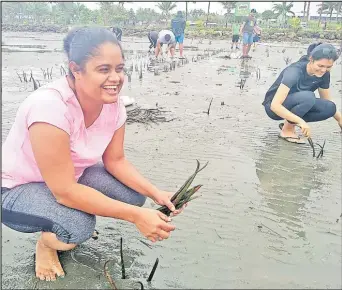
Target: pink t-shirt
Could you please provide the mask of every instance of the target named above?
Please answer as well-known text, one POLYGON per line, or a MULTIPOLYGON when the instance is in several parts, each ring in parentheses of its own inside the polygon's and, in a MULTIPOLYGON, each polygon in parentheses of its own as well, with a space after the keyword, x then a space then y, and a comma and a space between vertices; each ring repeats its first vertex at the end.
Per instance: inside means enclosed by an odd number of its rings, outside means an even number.
POLYGON ((76 181, 83 174, 84 170, 100 161, 105 150, 112 138, 115 131, 125 123, 127 116, 125 107, 120 97, 116 103, 104 105, 100 115, 90 127, 86 128, 85 126, 83 113, 80 105, 74 93, 69 86, 65 76, 40 88, 27 97, 19 107, 14 123, 2 147, 2 187, 12 188, 18 185, 34 182, 44 182, 34 157, 30 141, 28 128, 35 122, 45 122, 53 125, 67 132, 70 136, 71 157, 75 170, 75 175, 76 181))

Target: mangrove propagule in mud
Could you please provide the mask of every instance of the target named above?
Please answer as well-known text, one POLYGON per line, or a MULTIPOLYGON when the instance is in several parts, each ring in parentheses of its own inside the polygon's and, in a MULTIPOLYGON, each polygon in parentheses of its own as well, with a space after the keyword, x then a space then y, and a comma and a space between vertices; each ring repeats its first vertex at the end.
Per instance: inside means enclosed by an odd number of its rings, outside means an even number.
MULTIPOLYGON (((113 260, 110 259, 105 262, 104 267, 104 274, 111 287, 111 289, 115 290, 119 290, 118 289, 116 285, 115 282, 108 271, 108 263, 113 260)), ((122 280, 126 280, 127 279, 127 275, 126 275, 124 262, 123 255, 123 239, 121 236, 120 241, 120 251, 121 263, 120 261, 121 267, 121 276, 122 280)), ((154 276, 154 275, 159 263, 159 258, 157 258, 150 273, 148 277, 147 282, 151 282, 154 276)), ((140 281, 134 281, 136 285, 137 284, 138 284, 140 289, 144 290, 144 286, 142 282, 140 281)), ((135 288, 133 289, 137 289, 139 288, 135 288)))
MULTIPOLYGON (((313 141, 311 137, 308 137, 307 139, 309 144, 312 149, 313 153, 313 157, 316 157, 318 159, 318 158, 322 158, 323 156, 324 151, 324 147, 326 143, 326 140, 324 140, 323 145, 321 145, 317 143, 316 143, 321 149, 317 156, 316 156, 316 152, 313 141)), ((282 130, 284 123, 280 123, 279 126, 280 129, 282 130)))

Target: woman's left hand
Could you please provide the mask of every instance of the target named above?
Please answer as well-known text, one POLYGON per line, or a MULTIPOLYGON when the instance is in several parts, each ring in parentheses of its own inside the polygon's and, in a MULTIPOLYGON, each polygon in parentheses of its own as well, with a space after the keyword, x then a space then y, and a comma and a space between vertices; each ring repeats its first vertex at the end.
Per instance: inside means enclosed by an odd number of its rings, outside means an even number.
POLYGON ((171 199, 174 194, 174 193, 169 192, 160 190, 154 195, 153 199, 155 203, 162 206, 163 205, 167 206, 171 211, 172 211, 171 216, 175 216, 181 213, 187 205, 187 203, 182 206, 181 208, 176 210, 174 205, 171 201, 171 199))

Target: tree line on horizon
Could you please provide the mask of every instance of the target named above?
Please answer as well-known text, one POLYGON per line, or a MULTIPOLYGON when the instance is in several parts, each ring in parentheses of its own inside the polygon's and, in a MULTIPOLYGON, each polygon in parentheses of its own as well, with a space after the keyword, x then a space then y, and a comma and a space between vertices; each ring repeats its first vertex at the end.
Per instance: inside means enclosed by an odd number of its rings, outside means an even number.
MULTIPOLYGON (((2 2, 2 24, 33 24, 42 25, 46 24, 67 25, 90 25, 94 24, 107 26, 116 25, 135 25, 139 23, 148 24, 155 22, 167 22, 176 14, 176 2, 156 2, 156 9, 150 8, 140 8, 134 11, 132 7, 133 2, 98 2, 98 8, 91 10, 81 2, 2 2)), ((224 15, 210 12, 210 2, 208 2, 207 11, 200 9, 193 9, 188 11, 188 2, 186 2, 186 8, 183 12, 186 20, 193 21, 201 20, 206 23, 211 22, 227 26, 228 22, 236 20, 233 11, 237 2, 220 2, 225 12, 224 15)), ((275 19, 280 15, 288 18, 296 15, 292 10, 293 6, 293 2, 279 2, 273 4, 272 10, 266 10, 256 16, 267 21, 271 19, 275 19)), ((342 13, 342 2, 321 2, 317 11, 320 16, 319 22, 321 22, 322 15, 328 16, 331 22, 335 15, 337 20, 342 13)), ((307 20, 309 18, 310 2, 305 1, 302 18, 307 20)))

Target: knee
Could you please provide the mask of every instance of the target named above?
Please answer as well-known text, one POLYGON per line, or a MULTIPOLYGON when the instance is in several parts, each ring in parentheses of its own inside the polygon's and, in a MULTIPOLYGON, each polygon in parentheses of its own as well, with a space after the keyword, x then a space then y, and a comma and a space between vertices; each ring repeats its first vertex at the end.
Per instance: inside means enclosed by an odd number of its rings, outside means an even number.
POLYGON ((334 116, 337 110, 336 104, 334 102, 330 101, 328 101, 327 106, 327 110, 329 117, 330 117, 334 116))
POLYGON ((140 194, 136 194, 138 195, 136 196, 134 201, 134 205, 141 207, 145 204, 146 200, 146 197, 140 194))
POLYGON ((63 243, 68 244, 67 247, 73 248, 77 245, 83 243, 91 238, 94 232, 95 228, 96 220, 95 216, 83 212, 79 212, 81 216, 78 216, 69 221, 67 225, 66 224, 63 233, 57 229, 54 231, 58 239, 63 243))

